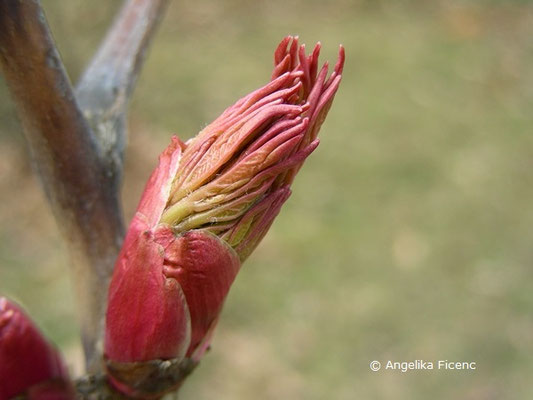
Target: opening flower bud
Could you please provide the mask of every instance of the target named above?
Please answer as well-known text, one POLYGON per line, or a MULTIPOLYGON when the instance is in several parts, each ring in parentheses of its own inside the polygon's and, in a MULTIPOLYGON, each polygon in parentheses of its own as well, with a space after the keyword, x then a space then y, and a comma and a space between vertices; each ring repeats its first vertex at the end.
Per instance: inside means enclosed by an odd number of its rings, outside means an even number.
POLYGON ((317 135, 339 87, 344 60, 344 49, 340 48, 338 60, 329 78, 327 63, 319 71, 318 62, 320 43, 309 56, 305 54, 305 47, 298 44, 298 38, 289 36, 282 41, 275 52, 275 64, 271 82, 241 99, 186 144, 173 136, 170 146, 160 155, 159 164, 148 182, 118 258, 110 287, 106 326, 105 353, 110 374, 120 370, 120 378, 116 373, 112 379, 121 390, 146 395, 147 388, 128 388, 128 368, 115 363, 132 364, 132 371, 147 370, 145 363, 157 360, 172 360, 172 364, 198 362, 208 347, 212 333, 230 287, 241 265, 261 240, 290 194, 290 185, 303 162, 318 145, 317 135))

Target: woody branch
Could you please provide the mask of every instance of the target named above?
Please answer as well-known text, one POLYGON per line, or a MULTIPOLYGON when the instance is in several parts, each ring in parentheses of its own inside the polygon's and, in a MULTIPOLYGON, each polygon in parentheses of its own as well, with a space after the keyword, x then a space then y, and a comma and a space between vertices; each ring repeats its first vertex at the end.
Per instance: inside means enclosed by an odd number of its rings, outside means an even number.
POLYGON ((102 325, 108 282, 123 236, 124 229, 119 194, 126 129, 125 119, 128 103, 152 36, 168 4, 168 0, 127 0, 74 92, 48 27, 44 13, 38 1, 12 0, 0 0, 0 64, 20 118, 34 164, 58 225, 68 245, 72 259, 71 266, 74 288, 77 298, 82 337, 88 371, 95 373, 100 370, 102 325))

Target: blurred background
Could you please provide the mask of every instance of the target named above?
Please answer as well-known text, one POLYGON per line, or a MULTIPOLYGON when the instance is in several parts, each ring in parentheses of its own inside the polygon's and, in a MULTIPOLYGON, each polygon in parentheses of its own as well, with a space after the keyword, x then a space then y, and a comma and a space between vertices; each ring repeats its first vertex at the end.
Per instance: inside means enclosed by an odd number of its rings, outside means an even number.
MULTIPOLYGON (((341 87, 321 134, 322 144, 306 163, 293 186, 293 194, 262 244, 245 264, 229 296, 210 352, 182 389, 180 399, 306 399, 533 399, 533 133, 533 1, 431 1, 371 0, 301 1, 174 0, 154 41, 128 115, 130 130, 123 195, 126 218, 130 220, 145 182, 172 132, 189 139, 239 97, 269 81, 273 51, 283 36, 296 33, 310 47, 320 40, 323 45, 322 60, 335 60, 339 42, 345 45, 348 57, 341 87), (416 360, 476 361, 476 371, 369 371, 369 361, 407 361, 416 360)), ((65 248, 30 164, 21 130, 4 83, 0 77, 0 292, 18 299, 54 342, 63 349, 73 370, 78 370, 81 358, 65 248)), ((93 54, 121 3, 101 0, 41 1, 71 79, 75 82, 93 54)))

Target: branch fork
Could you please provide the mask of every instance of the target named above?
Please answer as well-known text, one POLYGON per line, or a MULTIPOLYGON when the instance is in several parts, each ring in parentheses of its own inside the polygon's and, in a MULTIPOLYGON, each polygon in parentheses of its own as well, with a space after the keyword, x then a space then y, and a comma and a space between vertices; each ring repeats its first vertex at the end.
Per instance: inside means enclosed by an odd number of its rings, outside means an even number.
POLYGON ((124 226, 119 198, 126 133, 126 116, 127 106, 152 37, 168 5, 169 0, 127 0, 82 77, 76 89, 72 87, 50 32, 40 1, 14 0, 0 0, 0 64, 17 109, 35 166, 61 232, 67 242, 72 259, 71 266, 77 299, 84 351, 88 370, 97 373, 101 371, 102 329, 109 279, 124 236, 124 226))

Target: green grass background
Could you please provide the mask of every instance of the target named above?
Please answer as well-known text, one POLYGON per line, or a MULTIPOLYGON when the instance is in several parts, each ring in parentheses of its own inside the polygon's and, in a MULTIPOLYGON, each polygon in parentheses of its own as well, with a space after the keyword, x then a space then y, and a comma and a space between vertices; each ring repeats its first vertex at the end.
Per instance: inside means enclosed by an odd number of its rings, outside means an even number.
MULTIPOLYGON (((272 66, 272 52, 285 34, 298 34, 309 48, 319 39, 323 45, 323 60, 334 60, 339 42, 346 46, 347 58, 342 85, 321 134, 321 144, 300 172, 291 197, 264 241, 244 266, 230 294, 210 352, 184 386, 179 399, 307 399, 533 399, 533 138, 533 1, 398 1, 247 1, 185 0, 173 2, 155 39, 129 112, 130 133, 123 195, 127 220, 131 218, 145 181, 173 132, 188 139, 237 99, 268 80, 272 66), (369 361, 409 361, 414 359, 476 361, 477 371, 369 371, 369 361)), ((0 80, 0 292, 20 300, 50 338, 64 350, 74 371, 81 361, 65 248, 30 166, 23 139, 4 82, 0 80)), ((99 1, 42 2, 71 79, 75 81, 96 48, 121 2, 99 1)))

